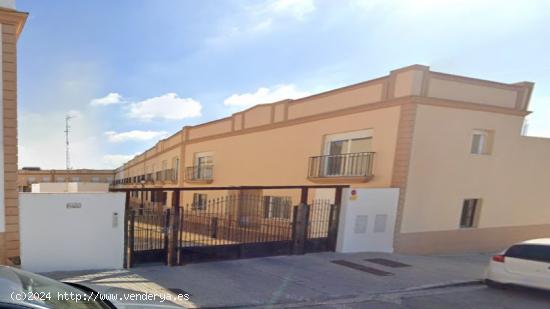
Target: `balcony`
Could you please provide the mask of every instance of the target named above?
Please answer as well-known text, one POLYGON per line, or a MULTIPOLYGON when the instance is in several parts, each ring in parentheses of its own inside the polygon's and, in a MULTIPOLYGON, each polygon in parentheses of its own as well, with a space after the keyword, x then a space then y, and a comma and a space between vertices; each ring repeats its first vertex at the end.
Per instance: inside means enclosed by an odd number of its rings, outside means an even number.
POLYGON ((353 153, 337 155, 330 155, 310 157, 309 164, 308 179, 315 182, 368 182, 373 176, 373 161, 375 152, 362 152, 360 153, 353 153))
POLYGON ((171 183, 177 183, 177 174, 173 172, 175 171, 172 169, 167 169, 160 172, 157 172, 157 181, 161 181, 166 184, 171 183))
POLYGON ((200 165, 198 166, 194 166, 186 167, 185 174, 185 181, 192 183, 211 183, 213 180, 213 165, 200 165))

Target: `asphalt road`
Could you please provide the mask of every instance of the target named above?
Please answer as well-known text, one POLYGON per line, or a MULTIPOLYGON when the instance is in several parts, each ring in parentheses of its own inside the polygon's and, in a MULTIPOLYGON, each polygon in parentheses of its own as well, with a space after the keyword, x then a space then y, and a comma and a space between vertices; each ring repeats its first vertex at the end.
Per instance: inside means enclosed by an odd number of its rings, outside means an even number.
POLYGON ((340 300, 332 303, 320 304, 299 305, 291 306, 293 308, 326 309, 330 308, 347 309, 370 308, 411 308, 415 309, 436 308, 500 308, 527 308, 531 309, 544 308, 550 308, 550 292, 539 291, 521 288, 512 288, 498 289, 486 287, 485 285, 454 288, 447 288, 409 293, 404 293, 390 294, 374 296, 370 299, 364 301, 348 300, 340 300))

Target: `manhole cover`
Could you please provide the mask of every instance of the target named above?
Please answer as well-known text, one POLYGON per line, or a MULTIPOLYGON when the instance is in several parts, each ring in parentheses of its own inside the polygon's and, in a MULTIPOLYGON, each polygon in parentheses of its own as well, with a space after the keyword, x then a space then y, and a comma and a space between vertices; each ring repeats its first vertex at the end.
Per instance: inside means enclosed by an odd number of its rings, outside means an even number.
POLYGON ((381 258, 373 258, 369 259, 365 259, 365 261, 367 261, 381 265, 389 267, 397 268, 406 267, 410 267, 411 265, 406 264, 399 262, 387 259, 381 258))
POLYGON ((393 275, 392 273, 381 270, 374 268, 351 262, 344 260, 333 260, 332 263, 351 268, 357 270, 365 272, 379 276, 388 276, 393 275))

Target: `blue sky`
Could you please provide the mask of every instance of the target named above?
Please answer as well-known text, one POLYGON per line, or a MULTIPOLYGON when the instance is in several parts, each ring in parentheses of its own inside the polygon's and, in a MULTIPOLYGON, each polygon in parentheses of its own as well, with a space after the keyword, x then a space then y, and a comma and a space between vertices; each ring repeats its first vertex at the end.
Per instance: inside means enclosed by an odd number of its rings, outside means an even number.
POLYGON ((223 117, 257 103, 298 97, 386 75, 391 70, 416 63, 429 65, 432 70, 504 82, 532 81, 536 83, 530 109, 534 112, 529 118, 529 135, 550 137, 550 1, 450 1, 438 0, 396 1, 377 0, 365 1, 292 0, 234 1, 127 0, 123 1, 17 0, 17 9, 31 13, 18 44, 19 118, 19 166, 65 167, 64 146, 64 118, 67 113, 73 114, 71 140, 71 165, 75 168, 112 168, 152 146, 159 139, 175 132, 183 127, 223 117))

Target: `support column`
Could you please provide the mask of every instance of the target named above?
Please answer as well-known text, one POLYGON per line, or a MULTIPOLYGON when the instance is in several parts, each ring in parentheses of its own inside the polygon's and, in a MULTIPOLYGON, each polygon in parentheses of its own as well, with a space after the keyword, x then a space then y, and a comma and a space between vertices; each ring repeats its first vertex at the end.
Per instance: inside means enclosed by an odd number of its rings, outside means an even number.
POLYGON ((178 265, 178 257, 179 245, 178 243, 180 227, 180 191, 175 189, 172 193, 172 212, 170 218, 169 240, 168 245, 168 266, 174 266, 178 265))

